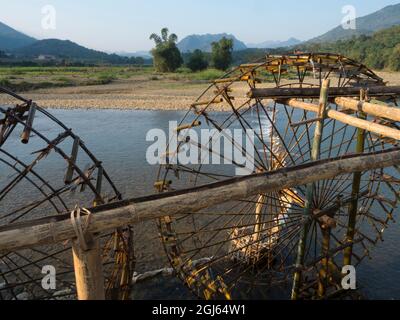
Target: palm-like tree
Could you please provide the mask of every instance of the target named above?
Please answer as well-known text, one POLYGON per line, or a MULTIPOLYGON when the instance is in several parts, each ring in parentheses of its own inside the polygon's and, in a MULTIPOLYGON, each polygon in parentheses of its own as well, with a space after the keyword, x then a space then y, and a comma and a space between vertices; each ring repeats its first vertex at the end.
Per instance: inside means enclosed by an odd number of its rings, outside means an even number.
POLYGON ((178 39, 177 35, 173 33, 171 34, 169 34, 169 32, 168 28, 163 28, 161 31, 161 36, 155 33, 151 34, 150 39, 155 41, 156 46, 157 46, 168 43, 175 43, 179 40, 178 39))
POLYGON ((177 47, 176 43, 178 40, 177 34, 169 34, 168 28, 163 28, 161 31, 161 35, 155 34, 156 33, 151 34, 150 39, 155 41, 156 47, 152 51, 155 69, 161 72, 173 72, 182 65, 183 61, 179 50, 177 47))

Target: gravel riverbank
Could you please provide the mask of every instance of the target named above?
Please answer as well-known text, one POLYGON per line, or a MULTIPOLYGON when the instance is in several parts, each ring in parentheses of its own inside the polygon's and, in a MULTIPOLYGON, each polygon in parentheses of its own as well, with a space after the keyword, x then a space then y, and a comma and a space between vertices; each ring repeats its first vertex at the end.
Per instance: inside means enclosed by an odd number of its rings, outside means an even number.
MULTIPOLYGON (((210 84, 203 82, 180 81, 168 80, 150 80, 147 78, 132 78, 134 79, 119 80, 110 84, 102 85, 70 87, 43 89, 23 93, 22 95, 36 102, 41 106, 47 108, 70 109, 115 109, 138 110, 188 110, 193 102, 195 101, 210 84)), ((389 85, 400 85, 400 72, 377 72, 377 74, 387 81, 389 85)), ((235 88, 235 94, 236 101, 246 101, 246 93, 249 87, 244 83, 235 88)), ((15 102, 4 95, 0 95, 0 104, 14 104, 15 102)), ((229 105, 218 105, 218 111, 224 111, 229 110, 229 105)))

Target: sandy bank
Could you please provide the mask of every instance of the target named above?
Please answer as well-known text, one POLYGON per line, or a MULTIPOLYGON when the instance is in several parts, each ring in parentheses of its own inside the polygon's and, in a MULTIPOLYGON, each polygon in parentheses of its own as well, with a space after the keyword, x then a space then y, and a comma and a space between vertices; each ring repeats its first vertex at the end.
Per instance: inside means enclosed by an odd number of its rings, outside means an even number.
MULTIPOLYGON (((160 110, 188 110, 191 105, 209 85, 205 82, 201 83, 169 80, 164 80, 152 81, 148 79, 129 79, 117 81, 113 83, 105 85, 72 87, 44 89, 23 93, 23 96, 36 101, 40 106, 48 108, 77 109, 75 108, 92 109, 160 110)), ((400 73, 388 72, 376 72, 391 85, 400 85, 400 73)), ((236 90, 236 95, 237 102, 246 102, 245 96, 248 89, 247 85, 243 83, 236 90)), ((4 95, 0 95, 0 104, 13 104, 15 102, 4 95)), ((229 110, 229 106, 218 106, 219 110, 229 110)))

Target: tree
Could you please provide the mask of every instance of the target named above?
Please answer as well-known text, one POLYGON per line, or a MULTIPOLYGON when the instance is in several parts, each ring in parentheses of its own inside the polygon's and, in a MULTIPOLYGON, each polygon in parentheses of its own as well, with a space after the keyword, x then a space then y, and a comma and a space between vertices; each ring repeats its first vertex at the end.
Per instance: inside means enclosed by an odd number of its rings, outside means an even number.
POLYGON ((150 37, 151 40, 154 40, 156 47, 152 51, 153 58, 154 64, 155 69, 160 72, 173 72, 177 69, 183 64, 183 60, 180 52, 176 45, 178 38, 175 34, 169 34, 169 30, 166 28, 161 29, 161 36, 153 33, 150 37))
POLYGON ((204 70, 208 68, 208 62, 204 54, 201 50, 197 49, 190 55, 189 60, 187 63, 187 67, 192 71, 195 72, 204 70))
POLYGON ((136 57, 134 63, 134 64, 143 66, 145 63, 145 59, 142 57, 136 57))
POLYGON ((391 70, 396 71, 400 71, 400 44, 398 44, 394 49, 391 56, 390 57, 389 62, 389 66, 391 70))
POLYGON ((232 39, 228 39, 224 37, 218 42, 216 42, 212 43, 212 61, 215 68, 221 70, 226 70, 231 65, 232 61, 233 44, 233 40, 232 39))

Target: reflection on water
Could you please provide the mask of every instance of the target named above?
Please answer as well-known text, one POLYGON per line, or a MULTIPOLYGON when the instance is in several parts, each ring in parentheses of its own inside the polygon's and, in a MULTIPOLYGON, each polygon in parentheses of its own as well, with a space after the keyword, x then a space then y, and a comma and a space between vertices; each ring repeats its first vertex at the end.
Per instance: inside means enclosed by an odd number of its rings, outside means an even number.
MULTIPOLYGON (((73 128, 74 132, 83 138, 87 146, 103 163, 109 174, 125 198, 147 195, 154 192, 153 185, 156 178, 158 168, 149 165, 146 160, 146 150, 152 142, 146 142, 146 133, 151 129, 158 128, 168 132, 169 121, 178 121, 183 118, 186 112, 145 111, 91 110, 52 110, 51 112, 65 123, 67 127, 73 128)), ((400 254, 397 248, 397 239, 400 234, 400 225, 391 225, 384 235, 385 242, 378 245, 372 253, 373 261, 366 261, 358 270, 358 283, 369 299, 400 299, 400 254)), ((165 282, 154 280, 149 288, 144 284, 140 285, 135 293, 136 298, 183 298, 193 297, 185 291, 178 281, 172 279, 165 282)), ((148 256, 141 256, 140 249, 142 244, 137 244, 138 271, 143 271, 150 266, 165 266, 166 262, 161 246, 152 246, 153 252, 148 256)), ((156 228, 146 230, 146 235, 154 244, 157 240, 156 228), (150 237, 149 232, 155 232, 150 237)), ((266 136, 270 128, 266 127, 259 130, 266 136)), ((227 116, 222 113, 214 116, 215 118, 227 116)), ((49 126, 46 130, 53 130, 49 126)))

